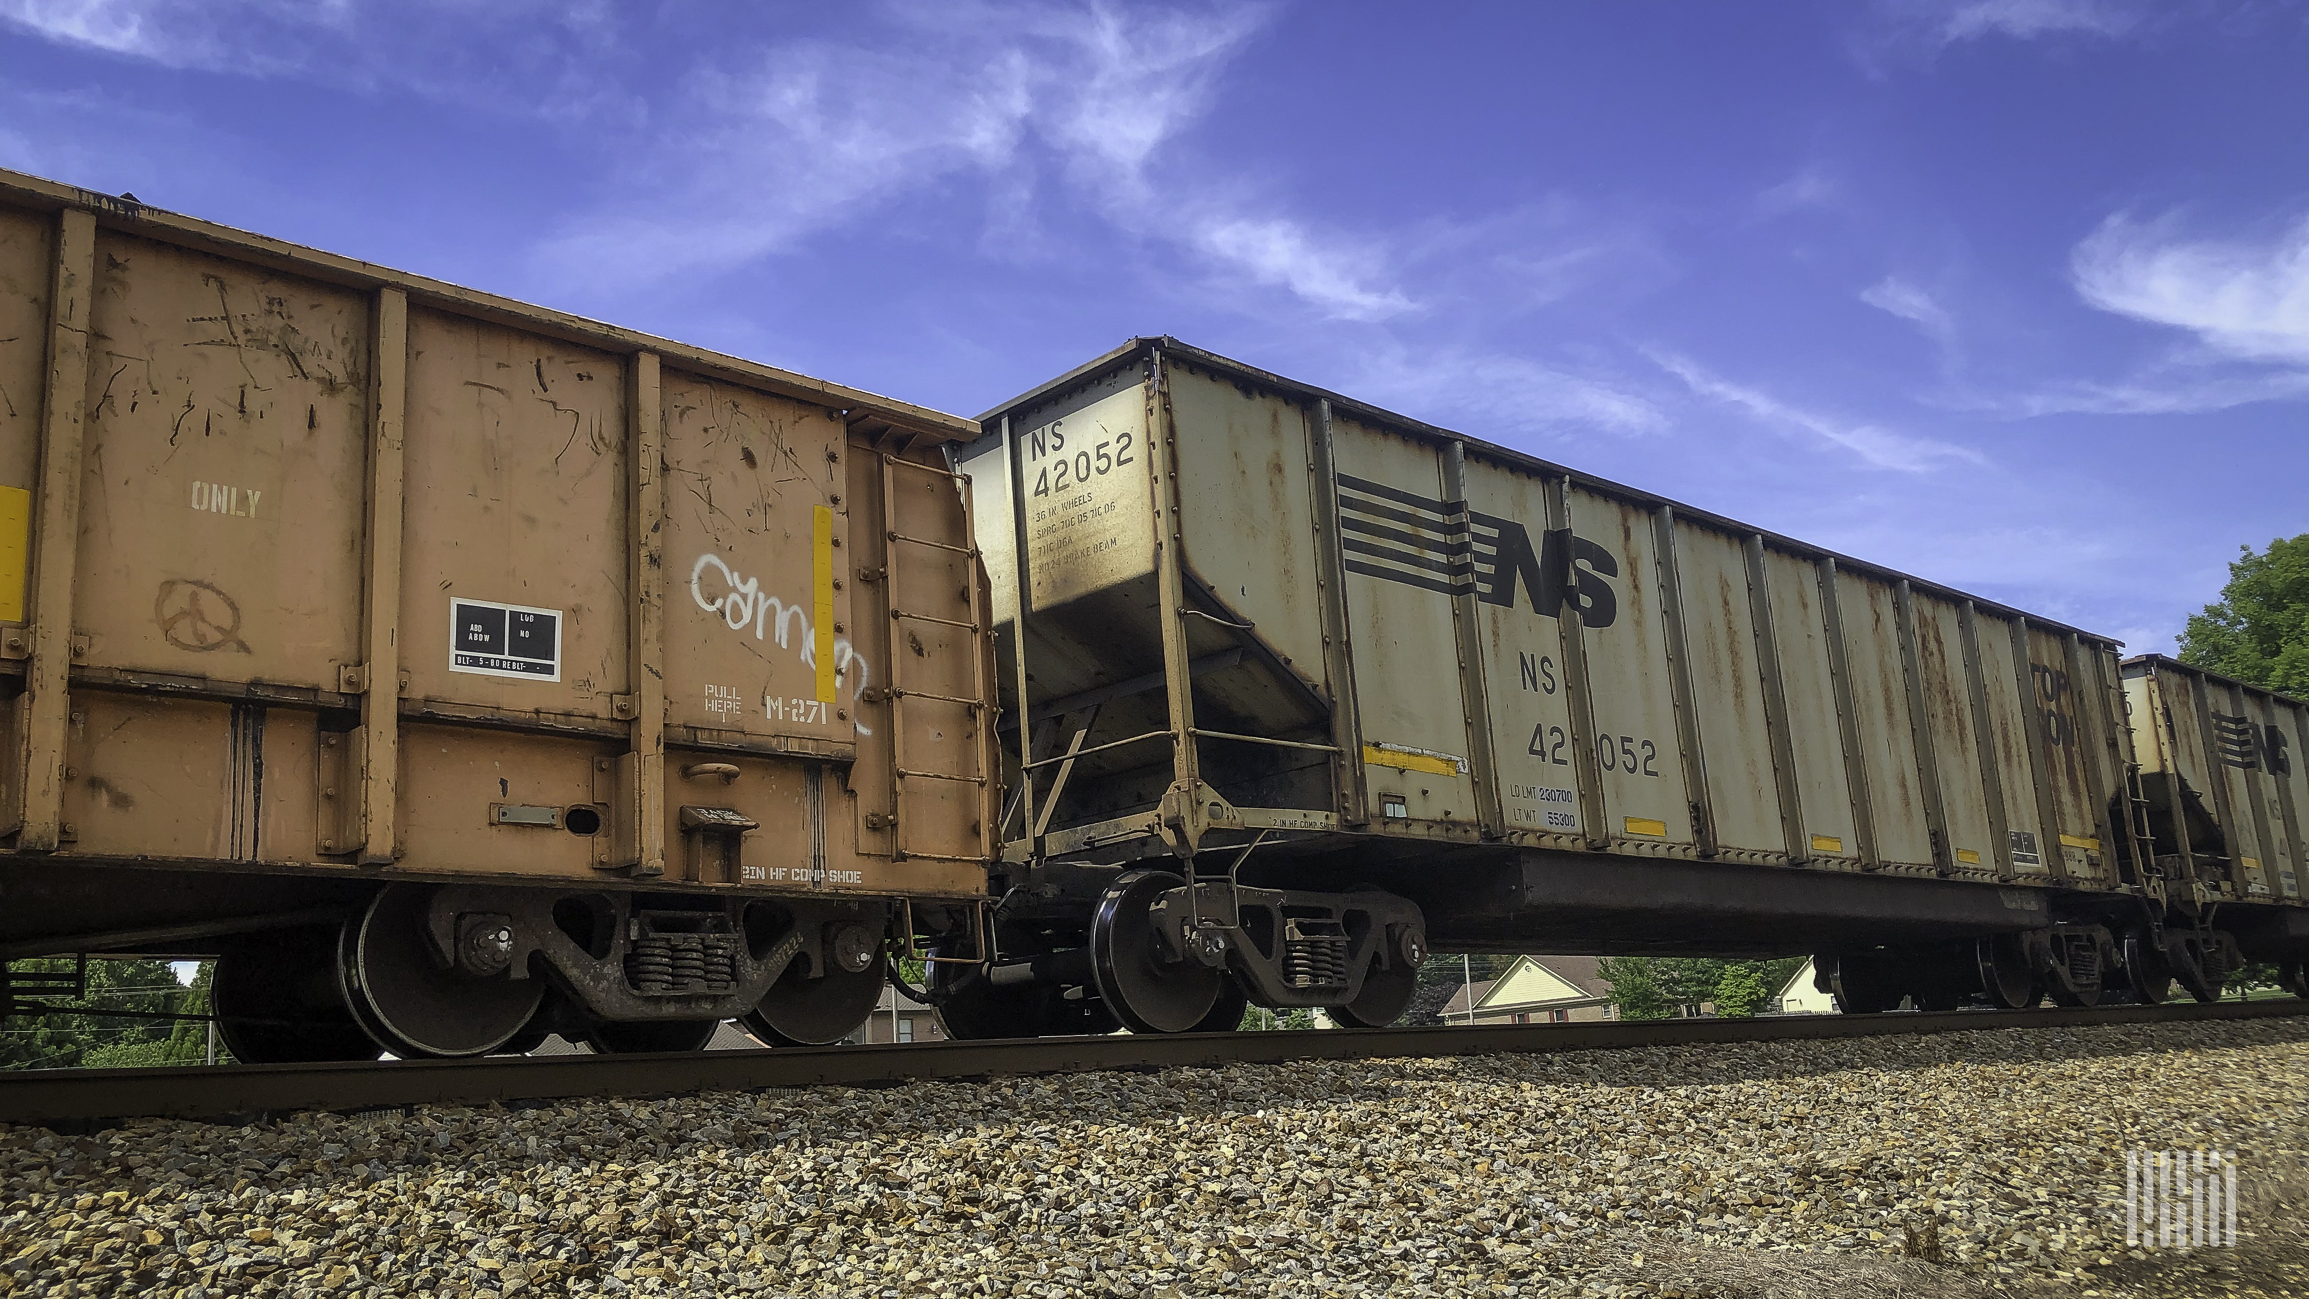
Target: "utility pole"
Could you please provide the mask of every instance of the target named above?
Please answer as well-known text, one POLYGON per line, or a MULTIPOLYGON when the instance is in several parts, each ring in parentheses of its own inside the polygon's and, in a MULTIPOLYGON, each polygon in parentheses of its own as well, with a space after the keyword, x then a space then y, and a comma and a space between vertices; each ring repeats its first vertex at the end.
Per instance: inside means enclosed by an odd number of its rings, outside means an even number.
POLYGON ((1463 983, 1466 989, 1466 1012, 1467 1022, 1472 1025, 1475 1020, 1474 1007, 1475 995, 1472 984, 1471 959, 1469 955, 1463 953, 1463 983))

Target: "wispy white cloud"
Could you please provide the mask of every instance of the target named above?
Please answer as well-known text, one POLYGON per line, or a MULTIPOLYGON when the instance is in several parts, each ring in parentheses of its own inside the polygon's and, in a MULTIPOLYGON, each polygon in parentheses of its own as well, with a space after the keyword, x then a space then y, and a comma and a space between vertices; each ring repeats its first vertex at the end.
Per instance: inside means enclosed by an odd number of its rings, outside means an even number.
POLYGON ((2154 415, 2205 413, 2260 403, 2309 399, 2309 371, 2280 370, 2248 374, 2209 376, 2198 373, 2174 373, 2168 368, 2117 382, 2079 381, 2053 385, 2016 396, 1985 398, 1955 404, 1999 414, 2026 416, 2061 414, 2154 415))
POLYGON ((2069 271, 2078 298, 2094 308, 2169 331, 2173 344, 2154 360, 2122 379, 2059 381, 2022 394, 1974 398, 1957 404, 2008 415, 2088 414, 2157 415, 2205 413, 2258 403, 2309 400, 2309 216, 2254 237, 2202 238, 2182 234, 2177 218, 2142 221, 2121 213, 2106 220, 2074 248, 2069 271))
POLYGON ((1399 314, 1414 304, 1389 281, 1382 250, 1298 218, 1170 156, 1180 135, 1206 112, 1215 77, 1267 19, 1262 8, 1180 9, 1095 5, 1052 8, 895 9, 889 12, 891 39, 873 45, 806 40, 757 49, 695 76, 658 115, 643 152, 654 159, 646 204, 625 204, 579 218, 541 249, 542 260, 630 280, 649 280, 782 252, 868 208, 973 177, 998 197, 996 223, 1021 230, 1031 197, 1056 180, 1059 201, 1082 205, 1132 239, 1182 248, 1217 284, 1281 289, 1325 316, 1366 321, 1399 314))
POLYGON ((1545 434, 1576 430, 1635 436, 1663 431, 1670 423, 1660 406, 1638 386, 1601 369, 1580 370, 1519 356, 1451 347, 1419 348, 1392 346, 1366 354, 1340 385, 1362 398, 1422 420, 1460 429, 1480 437, 1499 437, 1506 433, 1545 434))
POLYGON ((2309 363, 2309 218, 2262 239, 2196 240, 2175 236, 2172 221, 2141 223, 2121 214, 2107 220, 2078 246, 2071 260, 2076 292, 2100 309, 2191 332, 2209 349, 2224 357, 2253 362, 2309 363))
POLYGON ((0 0, 0 23, 63 44, 176 67, 252 76, 297 76, 352 87, 389 85, 435 98, 611 127, 629 160, 623 190, 648 196, 582 213, 541 247, 536 260, 548 279, 642 283, 786 251, 881 204, 934 195, 965 176, 985 184, 990 235, 1032 232, 1027 215, 1038 191, 1089 209, 1130 239, 1179 249, 1212 291, 1277 291, 1329 318, 1370 321, 1411 311, 1415 303, 1391 281, 1386 248, 1288 212, 1239 179, 1203 173, 1175 146, 1208 109, 1215 79, 1273 13, 1267 5, 1028 4, 889 0, 878 40, 734 37, 660 92, 626 86, 619 33, 627 17, 597 1, 504 0, 484 6, 442 0, 0 0))
POLYGON ((1930 65, 1943 52, 1959 46, 1995 41, 2034 42, 2142 40, 2167 24, 2177 6, 2150 0, 1876 0, 1850 32, 1851 53, 1873 74, 1883 75, 1894 66, 1930 65))
POLYGON ((2122 35, 2138 25, 2143 16, 2136 6, 2105 0, 1964 0, 1948 8, 1938 27, 1939 37, 1949 43, 1997 35, 2026 40, 2050 34, 2078 32, 2106 36, 2122 35))
POLYGON ((1876 29, 1873 38, 1889 47, 1919 47, 1934 50, 1965 42, 1999 38, 2024 41, 2063 36, 2113 38, 2133 34, 2146 26, 2154 14, 2146 0, 1878 0, 1873 7, 1876 29))
POLYGON ((1975 450, 1942 441, 1902 433, 1873 424, 1845 421, 1798 408, 1754 388, 1724 380, 1678 354, 1646 350, 1652 361, 1683 382, 1695 395, 1742 411, 1770 427, 1806 435, 1850 452, 1872 467, 1911 473, 1927 473, 1949 462, 1987 463, 1975 450))
POLYGON ((1759 192, 1753 202, 1758 216, 1771 217, 1810 209, 1831 208, 1843 200, 1845 192, 1837 179, 1819 166, 1808 164, 1791 176, 1759 192))
POLYGON ((1944 349, 1952 347, 1956 336, 1955 323, 1949 312, 1925 289, 1894 274, 1859 293, 1860 301, 1915 325, 1944 349))
POLYGON ((617 52, 617 18, 605 0, 392 0, 0 0, 0 25, 63 45, 172 68, 254 78, 298 78, 348 90, 405 89, 435 99, 551 118, 631 114, 632 100, 614 89, 603 63, 617 52))

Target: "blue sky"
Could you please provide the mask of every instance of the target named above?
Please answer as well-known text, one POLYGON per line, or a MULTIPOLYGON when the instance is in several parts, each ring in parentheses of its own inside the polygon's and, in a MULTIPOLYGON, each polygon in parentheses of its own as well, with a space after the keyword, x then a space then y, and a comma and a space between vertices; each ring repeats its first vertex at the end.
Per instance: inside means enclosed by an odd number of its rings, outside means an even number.
POLYGON ((2159 649, 2217 589, 2238 546, 2309 529, 2309 6, 2269 0, 1933 0, 1402 5, 620 4, 511 0, 0 0, 0 165, 578 312, 970 415, 1141 333, 1165 333, 1422 418, 2159 649))

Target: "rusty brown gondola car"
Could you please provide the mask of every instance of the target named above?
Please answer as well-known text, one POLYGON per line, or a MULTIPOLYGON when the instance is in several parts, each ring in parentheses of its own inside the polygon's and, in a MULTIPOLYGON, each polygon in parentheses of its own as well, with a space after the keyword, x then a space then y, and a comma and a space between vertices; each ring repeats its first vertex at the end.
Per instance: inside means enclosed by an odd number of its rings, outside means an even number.
POLYGON ((984 585, 945 444, 976 434, 970 422, 868 393, 12 173, 0 173, 0 742, 0 950, 7 958, 125 951, 218 957, 214 1001, 233 1054, 255 1061, 512 1050, 554 1028, 609 1050, 691 1048, 732 1017, 765 1040, 833 1041, 865 1017, 880 991, 891 940, 967 943, 993 852, 984 585))
POLYGON ((1350 1023, 1384 1024, 1402 1010, 1425 950, 1812 954, 1846 1010, 2166 997, 2176 983, 2206 999, 2244 956, 2275 963, 2301 992, 2309 922, 2297 876, 2309 790, 2298 758, 2304 706, 2154 661, 2119 665, 2117 642, 1364 404, 1165 338, 1141 338, 986 414, 982 440, 960 449, 994 586, 1009 778, 998 964, 989 975, 943 966, 934 992, 962 1031, 1023 1032, 1110 1015, 1143 1030, 1218 1026, 1242 1003, 1326 1007, 1350 1023))

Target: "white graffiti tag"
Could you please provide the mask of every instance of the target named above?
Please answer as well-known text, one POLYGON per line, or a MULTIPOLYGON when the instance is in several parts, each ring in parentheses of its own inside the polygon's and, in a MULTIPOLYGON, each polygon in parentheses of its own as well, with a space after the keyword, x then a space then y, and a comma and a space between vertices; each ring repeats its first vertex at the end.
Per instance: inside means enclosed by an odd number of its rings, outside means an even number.
MULTIPOLYGON (((789 604, 761 589, 759 577, 742 578, 719 556, 710 552, 700 555, 692 567, 689 588, 696 605, 706 612, 718 614, 729 629, 741 634, 750 629, 757 640, 773 640, 782 649, 798 648, 801 664, 815 669, 815 640, 805 605, 789 604), (708 572, 718 574, 718 581, 708 578, 708 572), (719 591, 709 598, 708 589, 719 591)), ((846 683, 853 702, 868 687, 869 667, 847 638, 837 637, 833 643, 837 691, 846 683)), ((861 736, 873 733, 860 722, 855 726, 861 736)))

